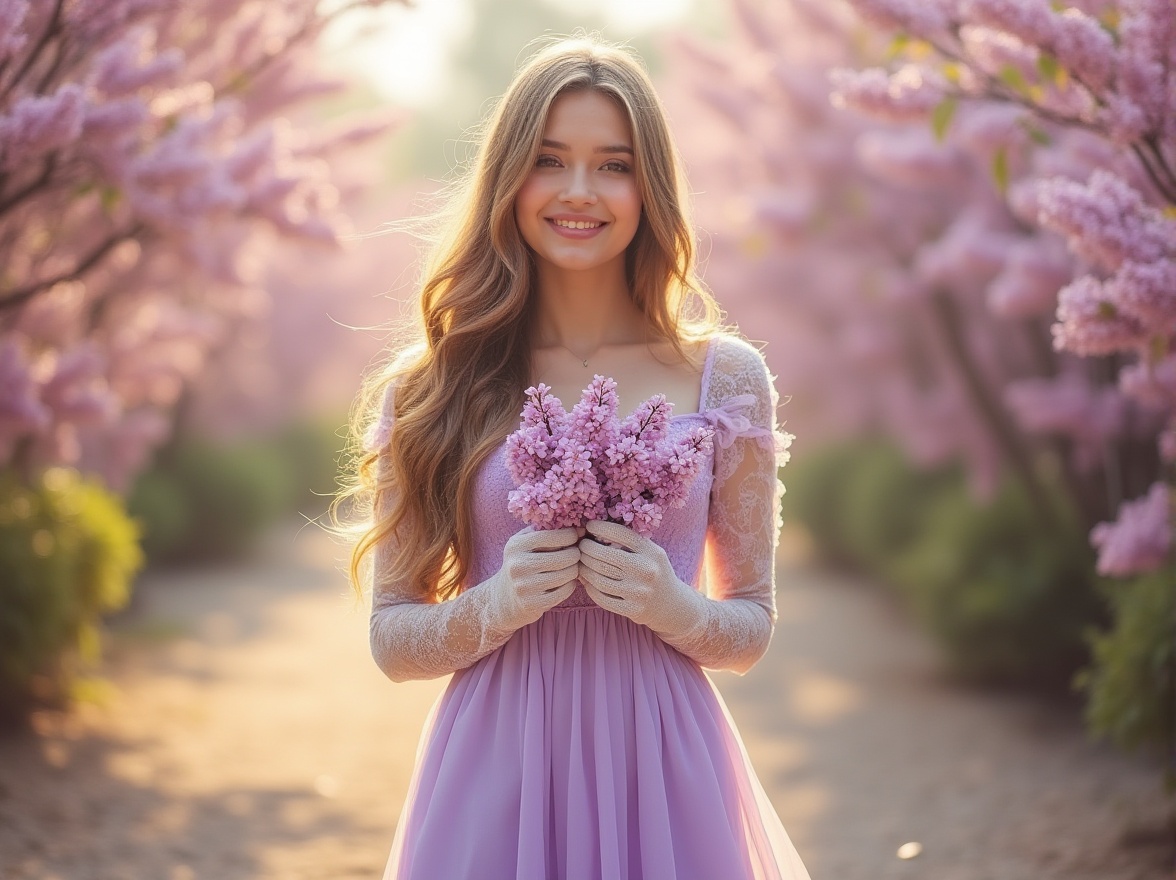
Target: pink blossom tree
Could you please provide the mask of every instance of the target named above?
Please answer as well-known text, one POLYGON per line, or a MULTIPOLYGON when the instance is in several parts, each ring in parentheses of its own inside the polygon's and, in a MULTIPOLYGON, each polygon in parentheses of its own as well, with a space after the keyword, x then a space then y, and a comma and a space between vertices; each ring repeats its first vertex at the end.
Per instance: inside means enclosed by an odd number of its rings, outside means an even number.
POLYGON ((1176 10, 1165 0, 1089 1, 1064 8, 1041 0, 982 0, 916 5, 894 0, 850 0, 864 19, 898 34, 899 47, 914 45, 922 59, 899 70, 839 71, 835 101, 890 118, 927 118, 940 134, 950 128, 958 106, 1005 119, 1006 134, 992 142, 991 172, 1017 218, 1036 235, 1040 229, 1064 238, 1075 265, 1072 279, 1053 278, 1043 287, 1017 281, 1020 267, 1008 267, 988 295, 994 309, 1055 314, 1050 330, 1053 350, 1101 363, 1072 365, 1062 376, 1021 380, 1006 390, 1022 430, 1068 438, 1077 468, 1088 473, 1103 457, 1103 477, 1112 484, 1110 507, 1120 505, 1118 522, 1096 524, 1090 536, 1100 552, 1099 572, 1123 576, 1153 571, 1170 561, 1172 523, 1171 478, 1163 474, 1176 460, 1176 391, 1171 384, 1176 336, 1176 10))
POLYGON ((270 308, 264 278, 278 242, 297 240, 309 247, 336 247, 348 226, 328 160, 386 129, 392 119, 387 113, 351 118, 329 127, 298 128, 289 120, 316 98, 337 93, 347 85, 315 67, 314 44, 331 18, 382 0, 352 0, 325 8, 314 0, 250 3, 210 0, 181 4, 152 0, 0 0, 0 371, 0 462, 29 475, 48 463, 68 463, 101 474, 113 488, 122 490, 171 429, 173 407, 207 364, 230 347, 240 328, 270 308))
POLYGON ((691 85, 675 99, 690 130, 685 138, 693 183, 705 193, 738 194, 700 199, 704 227, 711 231, 708 277, 739 322, 778 343, 768 349, 809 440, 818 421, 829 434, 881 427, 923 465, 961 458, 977 494, 988 494, 1004 470, 1022 480, 1046 523, 1058 516, 1042 487, 1042 467, 1063 467, 1072 512, 1091 530, 1139 495, 1151 500, 1124 509, 1124 520, 1097 531, 1103 571, 1144 571, 1161 563, 1156 536, 1169 534, 1170 505, 1155 500, 1176 453, 1172 345, 1176 322, 1176 13, 1166 2, 1084 3, 1062 10, 1043 0, 852 0, 852 6, 800 0, 767 8, 734 0, 738 47, 721 54, 694 42, 680 41, 676 61, 691 85), (1137 546, 1136 565, 1125 558, 1137 546))

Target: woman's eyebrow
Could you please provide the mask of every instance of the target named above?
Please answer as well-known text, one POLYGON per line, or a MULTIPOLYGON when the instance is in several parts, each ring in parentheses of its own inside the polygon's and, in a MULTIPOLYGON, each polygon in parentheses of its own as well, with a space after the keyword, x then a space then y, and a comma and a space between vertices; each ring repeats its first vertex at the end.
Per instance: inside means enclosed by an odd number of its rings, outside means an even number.
MULTIPOLYGON (((633 155, 633 150, 630 146, 621 144, 613 145, 599 146, 593 149, 593 153, 622 153, 633 155)), ((565 143, 544 138, 541 142, 542 146, 554 149, 567 151, 571 148, 565 143)))

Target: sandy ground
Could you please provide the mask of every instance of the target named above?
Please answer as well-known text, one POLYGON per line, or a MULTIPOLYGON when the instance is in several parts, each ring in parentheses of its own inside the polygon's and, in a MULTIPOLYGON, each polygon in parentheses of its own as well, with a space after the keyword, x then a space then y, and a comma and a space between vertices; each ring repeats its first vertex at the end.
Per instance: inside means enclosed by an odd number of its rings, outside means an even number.
MULTIPOLYGON (((376 669, 368 654, 366 612, 347 595, 340 550, 313 527, 276 530, 255 562, 220 569, 144 576, 133 608, 113 623, 108 649, 111 690, 105 700, 62 713, 40 713, 31 732, 0 738, 0 877, 10 880, 190 880, 194 878, 379 878, 403 800, 423 720, 445 681, 392 684, 376 669)), ((1156 880, 1174 877, 1171 843, 1156 835, 1165 815, 1155 767, 1085 740, 1074 707, 1046 707, 1029 698, 962 690, 941 676, 934 651, 878 591, 843 578, 788 567, 779 574, 779 625, 769 654, 747 675, 713 674, 744 737, 750 756, 815 880, 1156 880), (898 848, 911 841, 923 847, 916 858, 898 859, 898 848)))

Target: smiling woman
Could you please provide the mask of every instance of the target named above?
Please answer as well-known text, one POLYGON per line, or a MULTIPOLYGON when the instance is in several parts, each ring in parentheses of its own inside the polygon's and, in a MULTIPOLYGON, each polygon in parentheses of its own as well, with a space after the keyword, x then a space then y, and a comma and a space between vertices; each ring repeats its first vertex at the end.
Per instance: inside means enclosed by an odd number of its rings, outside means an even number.
POLYGON ((352 554, 351 580, 362 590, 361 561, 372 556, 370 648, 379 667, 394 681, 453 675, 429 715, 385 874, 387 880, 501 878, 579 880, 808 880, 807 872, 756 776, 723 699, 703 669, 747 672, 767 650, 776 619, 773 564, 787 435, 776 430, 776 393, 760 352, 721 323, 717 306, 695 275, 693 235, 686 213, 686 186, 661 106, 643 66, 625 50, 575 39, 544 48, 521 69, 492 116, 446 237, 426 268, 421 294, 423 344, 407 349, 365 386, 354 431, 363 444, 354 494, 373 514, 352 554), (529 384, 579 393, 589 368, 613 378, 621 408, 658 394, 684 411, 667 422, 664 437, 676 444, 708 425, 715 439, 682 507, 671 509, 648 536, 617 519, 536 532, 507 507, 513 483, 503 452, 529 384))
POLYGON ((515 199, 515 218, 522 236, 534 254, 541 291, 562 270, 591 270, 591 282, 599 288, 610 287, 627 297, 623 257, 636 232, 641 217, 642 199, 634 174, 632 140, 627 115, 618 101, 594 90, 586 89, 564 92, 553 103, 544 128, 540 154, 515 199))

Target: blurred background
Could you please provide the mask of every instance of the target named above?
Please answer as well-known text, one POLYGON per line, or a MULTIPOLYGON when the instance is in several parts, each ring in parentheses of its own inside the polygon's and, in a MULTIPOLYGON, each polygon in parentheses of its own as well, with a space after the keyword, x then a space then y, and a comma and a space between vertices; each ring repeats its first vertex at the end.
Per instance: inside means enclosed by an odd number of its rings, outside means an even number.
POLYGON ((762 344, 783 399, 778 417, 796 437, 786 469, 780 629, 769 663, 723 688, 778 805, 815 877, 1176 877, 1176 560, 1172 543, 1176 404, 1176 9, 1162 0, 903 2, 896 0, 604 0, 588 7, 565 0, 226 0, 0 1, 0 717, 1 874, 17 877, 363 876, 383 859, 434 682, 396 688, 372 678, 360 612, 346 605, 345 554, 318 529, 334 487, 359 376, 378 366, 414 305, 419 242, 385 225, 420 215, 473 152, 472 133, 537 38, 583 29, 637 48, 664 98, 692 186, 704 278, 735 325, 762 344), (273 775, 217 790, 209 767, 233 765, 225 750, 190 761, 221 730, 223 750, 242 745, 237 722, 269 712, 251 731, 261 755, 288 724, 311 725, 350 770, 307 772, 307 798, 275 802, 298 758, 274 749, 273 775), (308 663, 282 672, 288 709, 302 686, 350 682, 336 713, 283 716, 240 669, 265 669, 269 652, 308 663), (370 742, 375 729, 395 744, 388 786, 359 783, 371 756, 329 738, 344 734, 370 742), (857 761, 887 741, 892 769, 865 785, 857 761), (230 830, 232 816, 283 815, 258 839, 230 830), (161 793, 186 747, 192 776, 182 793, 161 793), (899 818, 927 814, 926 834, 956 841, 936 851, 899 818), (308 622, 341 612, 329 644, 308 622), (366 794, 338 813, 347 777, 366 794), (168 833, 204 843, 161 847, 168 833), (127 804, 117 824, 102 804, 127 804))

